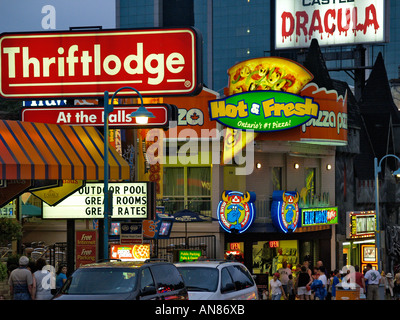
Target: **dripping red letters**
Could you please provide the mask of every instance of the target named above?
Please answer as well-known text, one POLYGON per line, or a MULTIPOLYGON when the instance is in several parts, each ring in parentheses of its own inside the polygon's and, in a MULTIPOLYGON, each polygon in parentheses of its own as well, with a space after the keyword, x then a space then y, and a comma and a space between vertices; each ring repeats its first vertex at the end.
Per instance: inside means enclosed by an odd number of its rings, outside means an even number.
POLYGON ((357 7, 336 10, 332 9, 327 10, 323 17, 321 17, 320 10, 315 10, 310 20, 307 11, 297 11, 294 18, 290 12, 282 12, 282 37, 291 37, 296 29, 296 37, 303 36, 308 37, 309 41, 315 32, 319 33, 321 37, 332 35, 337 28, 340 33, 347 33, 350 28, 356 37, 357 32, 363 32, 364 35, 369 27, 373 27, 375 31, 379 29, 380 26, 377 19, 376 10, 374 4, 366 7, 365 19, 364 23, 358 23, 357 7), (346 24, 342 22, 346 20, 346 24))
POLYGON ((276 44, 277 48, 308 46, 312 38, 316 38, 322 45, 343 44, 371 42, 384 42, 384 0, 355 1, 351 4, 336 4, 322 5, 327 4, 319 1, 314 1, 306 6, 303 0, 303 7, 297 2, 284 1, 277 7, 276 16, 277 25, 276 44))

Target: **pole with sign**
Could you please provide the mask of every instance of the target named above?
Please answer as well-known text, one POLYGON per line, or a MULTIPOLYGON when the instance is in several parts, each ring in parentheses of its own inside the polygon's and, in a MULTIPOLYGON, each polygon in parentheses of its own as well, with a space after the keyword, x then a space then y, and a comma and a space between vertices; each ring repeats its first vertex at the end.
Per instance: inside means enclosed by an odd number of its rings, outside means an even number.
POLYGON ((110 101, 109 98, 109 92, 107 91, 104 92, 104 232, 103 239, 104 243, 103 250, 103 258, 108 260, 109 254, 108 242, 109 224, 109 216, 112 215, 112 199, 112 193, 108 189, 108 179, 109 175, 108 160, 108 146, 109 142, 108 133, 108 119, 109 113, 113 112, 113 106, 112 104, 116 96, 120 91, 129 89, 135 91, 140 98, 141 102, 141 105, 139 109, 131 114, 130 117, 136 118, 137 123, 146 124, 148 119, 155 116, 143 106, 143 98, 138 90, 132 87, 123 87, 119 88, 112 96, 110 101), (111 104, 108 102, 111 101, 111 104))

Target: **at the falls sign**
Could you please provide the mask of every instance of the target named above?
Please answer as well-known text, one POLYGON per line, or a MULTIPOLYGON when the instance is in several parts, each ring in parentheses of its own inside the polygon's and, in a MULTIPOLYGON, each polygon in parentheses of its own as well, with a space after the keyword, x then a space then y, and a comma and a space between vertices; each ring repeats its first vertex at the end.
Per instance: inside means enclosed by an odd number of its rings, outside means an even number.
POLYGON ((386 8, 388 4, 386 0, 292 0, 278 0, 276 4, 275 20, 276 26, 275 43, 276 49, 288 49, 308 47, 312 38, 316 38, 320 46, 337 45, 351 45, 357 43, 370 43, 383 42, 387 41, 389 29, 386 23, 390 20, 385 17, 388 13, 386 8))

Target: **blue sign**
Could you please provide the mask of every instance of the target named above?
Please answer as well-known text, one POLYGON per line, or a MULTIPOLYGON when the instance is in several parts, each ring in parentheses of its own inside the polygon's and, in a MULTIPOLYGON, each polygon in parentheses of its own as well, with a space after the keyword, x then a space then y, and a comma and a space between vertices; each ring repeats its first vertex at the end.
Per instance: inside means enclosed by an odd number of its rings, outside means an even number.
POLYGON ((325 207, 323 208, 309 208, 301 209, 301 227, 307 226, 326 225, 338 224, 338 207, 325 207))
POLYGON ((219 202, 217 214, 219 223, 222 228, 226 231, 230 233, 234 232, 243 233, 249 228, 253 221, 255 216, 255 209, 254 204, 256 197, 255 192, 248 192, 244 195, 242 192, 234 191, 224 191, 222 195, 222 201, 219 202))
POLYGON ((298 207, 299 193, 292 191, 273 191, 272 201, 271 214, 273 225, 280 231, 286 233, 290 233, 295 231, 298 226, 299 222, 299 205, 298 207))

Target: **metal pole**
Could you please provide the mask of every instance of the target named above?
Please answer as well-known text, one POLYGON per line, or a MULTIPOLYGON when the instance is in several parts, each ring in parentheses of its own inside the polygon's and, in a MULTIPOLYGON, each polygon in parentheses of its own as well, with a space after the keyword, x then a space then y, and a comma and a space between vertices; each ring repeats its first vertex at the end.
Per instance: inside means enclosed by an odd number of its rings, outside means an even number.
POLYGON ((104 195, 104 207, 103 211, 104 219, 104 227, 103 225, 104 230, 103 239, 104 243, 103 248, 103 259, 107 260, 109 255, 108 254, 108 243, 109 239, 108 235, 109 231, 108 216, 108 182, 109 178, 108 161, 108 147, 109 143, 108 124, 108 118, 109 112, 111 112, 109 104, 109 94, 107 90, 104 93, 104 191, 103 189, 104 195))
POLYGON ((103 223, 104 221, 104 238, 103 259, 107 260, 109 257, 108 245, 109 237, 109 215, 112 215, 112 202, 110 207, 109 204, 109 200, 108 183, 109 177, 108 150, 109 142, 108 123, 108 119, 109 113, 113 112, 113 101, 118 92, 127 89, 135 91, 139 97, 141 101, 141 108, 144 108, 147 118, 149 113, 151 118, 155 116, 151 113, 146 110, 143 105, 143 100, 142 96, 138 90, 132 87, 122 87, 115 91, 111 98, 111 104, 109 104, 109 92, 107 91, 104 92, 104 191, 104 207, 103 212, 104 218, 103 223))
POLYGON ((381 272, 380 249, 380 222, 379 215, 379 180, 378 175, 380 171, 381 171, 379 166, 378 165, 378 161, 376 157, 374 159, 374 165, 375 185, 375 205, 376 219, 375 236, 377 251, 378 271, 381 272))

